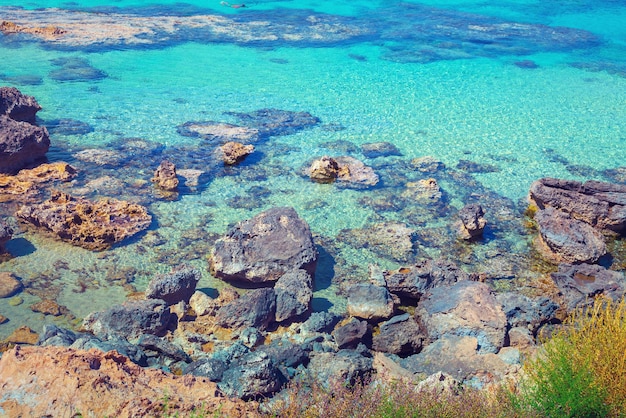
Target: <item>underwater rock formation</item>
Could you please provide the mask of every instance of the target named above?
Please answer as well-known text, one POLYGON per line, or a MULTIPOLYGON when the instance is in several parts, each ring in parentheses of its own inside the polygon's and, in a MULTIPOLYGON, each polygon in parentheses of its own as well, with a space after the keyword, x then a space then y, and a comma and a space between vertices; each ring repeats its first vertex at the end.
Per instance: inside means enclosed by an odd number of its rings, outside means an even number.
POLYGON ((257 129, 234 125, 226 123, 207 121, 189 121, 177 127, 177 131, 181 136, 195 137, 199 137, 210 141, 219 143, 236 142, 245 142, 243 143, 256 142, 258 139, 259 133, 257 129))
POLYGON ((336 180, 339 174, 339 167, 336 160, 328 156, 324 156, 320 158, 313 161, 308 169, 309 177, 314 181, 320 183, 331 183, 336 180))
POLYGON ((0 173, 13 173, 33 162, 44 157, 50 146, 49 134, 45 127, 35 126, 35 115, 41 108, 33 97, 24 95, 17 88, 0 87, 0 173))
POLYGON ((5 298, 10 297, 19 292, 23 287, 21 281, 13 274, 9 272, 0 272, 0 298, 5 298))
POLYGON ((317 252, 314 245, 310 229, 307 223, 301 219, 293 208, 285 207, 278 207, 262 212, 251 219, 240 222, 217 241, 210 256, 210 267, 213 275, 225 280, 257 283, 272 282, 277 280, 285 273, 299 269, 303 269, 312 275, 315 269, 317 258, 317 252))
POLYGON ((368 227, 349 230, 342 230, 339 235, 338 239, 356 248, 366 248, 379 255, 403 262, 410 261, 415 252, 414 245, 414 239, 415 231, 402 223, 396 222, 385 222, 381 223, 377 223, 368 227))
POLYGON ((65 241, 92 250, 103 250, 147 228, 153 220, 145 208, 137 204, 110 198, 106 198, 95 202, 79 197, 74 197, 59 191, 54 191, 50 199, 40 204, 22 206, 16 213, 17 218, 38 228, 49 231, 65 241))

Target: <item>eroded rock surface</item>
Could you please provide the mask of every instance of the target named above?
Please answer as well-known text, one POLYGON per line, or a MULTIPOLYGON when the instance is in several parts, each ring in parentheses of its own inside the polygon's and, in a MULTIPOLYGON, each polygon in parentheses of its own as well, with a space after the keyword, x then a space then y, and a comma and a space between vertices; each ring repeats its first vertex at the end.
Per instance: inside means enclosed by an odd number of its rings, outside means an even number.
POLYGON ((45 127, 40 127, 30 122, 14 120, 6 114, 0 114, 0 173, 13 173, 24 167, 28 164, 43 158, 48 150, 50 145, 50 141, 48 133, 45 127))
POLYGON ((222 154, 222 159, 225 165, 233 165, 238 163, 242 161, 255 150, 253 145, 246 145, 236 142, 230 141, 220 147, 222 154))
POLYGON ((557 272, 551 274, 551 277, 560 290, 565 301, 567 309, 570 311, 578 307, 589 306, 592 302, 594 297, 601 295, 611 298, 616 302, 623 296, 626 289, 626 278, 623 272, 608 270, 602 266, 583 263, 579 265, 565 264, 560 264, 557 272))
POLYGON ((176 174, 176 165, 169 161, 164 160, 155 171, 152 179, 150 180, 153 182, 160 188, 166 191, 174 191, 178 188, 179 181, 176 174))
POLYGON ((63 240, 92 250, 103 250, 147 228, 150 224, 152 219, 145 208, 137 204, 110 198, 106 198, 95 202, 79 197, 74 197, 62 192, 54 191, 50 199, 40 204, 22 206, 16 214, 19 219, 40 228, 51 232, 63 240))
POLYGON ((444 285, 451 285, 459 281, 467 280, 470 277, 454 263, 443 259, 437 260, 424 260, 411 267, 404 267, 397 270, 384 272, 384 277, 389 291, 403 297, 415 299, 419 299, 422 294, 429 289, 444 285))

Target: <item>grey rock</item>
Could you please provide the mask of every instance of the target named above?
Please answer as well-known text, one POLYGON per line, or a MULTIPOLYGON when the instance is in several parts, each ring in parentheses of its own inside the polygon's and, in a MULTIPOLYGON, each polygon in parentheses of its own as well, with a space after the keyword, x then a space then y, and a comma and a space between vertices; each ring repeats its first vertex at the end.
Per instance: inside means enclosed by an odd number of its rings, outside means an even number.
POLYGON ((385 278, 389 291, 400 296, 415 299, 419 299, 424 292, 437 286, 450 285, 460 281, 468 280, 469 276, 454 263, 443 259, 436 260, 424 260, 408 268, 401 268, 396 271, 385 272, 385 278))
POLYGON ((20 122, 26 122, 34 125, 36 121, 36 114, 41 108, 34 97, 22 94, 17 88, 11 87, 0 87, 0 115, 5 115, 14 120, 20 122))
POLYGON ((276 295, 276 313, 275 318, 276 322, 281 322, 288 321, 301 316, 309 311, 311 307, 311 301, 313 297, 313 280, 309 273, 303 270, 300 269, 284 273, 276 283, 274 287, 274 291, 276 295))
POLYGON ((110 340, 102 341, 101 339, 90 336, 81 335, 70 346, 70 348, 84 350, 88 350, 94 348, 104 352, 106 352, 114 350, 127 357, 136 364, 145 367, 148 365, 147 357, 143 351, 138 347, 123 339, 114 337, 109 339, 110 340))
POLYGON ((374 370, 372 358, 364 356, 362 352, 358 350, 344 349, 334 353, 316 353, 312 355, 311 360, 307 368, 308 374, 326 388, 333 382, 337 382, 343 384, 353 384, 359 381, 363 381, 370 377, 374 370))
POLYGON ((336 343, 339 348, 354 348, 359 344, 368 333, 369 329, 367 321, 361 321, 355 318, 351 318, 348 322, 337 327, 332 333, 336 343))
POLYGON ((45 127, 40 127, 26 122, 16 121, 5 115, 0 115, 0 173, 13 173, 24 167, 28 164, 44 157, 50 146, 50 141, 48 133, 45 127))
POLYGON ((93 313, 87 316, 83 323, 83 327, 98 337, 104 339, 115 337, 125 338, 129 340, 137 338, 144 334, 151 334, 160 336, 165 334, 171 315, 169 308, 163 300, 151 299, 145 300, 132 300, 124 302, 123 304, 114 306, 105 311, 93 313))
POLYGON ((459 235, 462 239, 469 240, 482 236, 486 223, 484 216, 484 209, 478 204, 470 204, 465 206, 457 213, 460 220, 459 231, 459 235))
POLYGON ((418 353, 421 349, 427 337, 416 321, 408 313, 401 315, 395 316, 388 321, 381 323, 379 327, 379 332, 373 336, 373 350, 383 352, 400 355, 408 355, 418 353))
POLYGON ((200 274, 198 270, 187 266, 179 266, 167 274, 160 274, 155 276, 149 283, 145 292, 146 298, 158 299, 162 299, 169 305, 173 305, 181 301, 189 302, 190 298, 194 294, 196 286, 200 278, 200 274))
POLYGON ((356 248, 365 248, 381 256, 390 258, 397 261, 404 262, 408 261, 415 255, 414 240, 415 231, 402 223, 396 222, 382 222, 363 228, 341 230, 338 239, 356 248))
POLYGON ((217 311, 216 318, 216 323, 220 326, 230 328, 255 327, 262 330, 275 320, 276 304, 276 297, 273 289, 265 288, 249 291, 241 297, 223 306, 217 311))
POLYGON ((139 339, 136 345, 142 348, 144 352, 153 351, 159 355, 175 361, 182 361, 187 363, 191 363, 191 358, 179 347, 172 343, 164 339, 154 335, 144 334, 139 339))
POLYGON ((336 314, 329 312, 313 312, 310 316, 299 328, 301 333, 307 335, 311 335, 315 333, 330 333, 338 322, 343 318, 336 314))
POLYGON ((224 372, 228 369, 228 365, 222 360, 214 358, 210 358, 206 359, 202 359, 189 363, 183 370, 185 374, 193 374, 191 375, 206 377, 213 382, 217 382, 221 381, 224 372))
POLYGON ((377 142, 375 143, 366 143, 361 145, 361 151, 365 157, 370 158, 384 157, 393 156, 401 156, 402 154, 398 148, 393 144, 389 142, 377 142))
POLYGON ((541 325, 554 319, 559 306, 556 302, 549 298, 544 296, 533 298, 523 295, 517 292, 503 292, 496 294, 496 299, 501 304, 506 317, 509 328, 520 327, 525 327, 536 331, 541 325))
POLYGON ((281 207, 269 209, 248 220, 241 222, 234 227, 222 238, 217 241, 211 254, 210 261, 211 271, 214 276, 227 280, 241 281, 257 283, 277 281, 283 274, 294 270, 303 269, 313 276, 317 259, 317 254, 308 224, 298 216, 294 208, 281 207))
POLYGON ((476 337, 478 341, 478 348, 480 353, 495 353, 504 345, 507 321, 501 306, 488 286, 483 283, 471 281, 462 281, 450 286, 444 286, 435 288, 429 291, 419 303, 415 313, 416 318, 423 323, 430 339, 435 340, 447 335, 476 337))
POLYGON ((226 395, 240 398, 245 400, 267 396, 279 391, 282 387, 286 380, 285 378, 274 364, 266 353, 262 352, 251 352, 240 359, 236 365, 231 365, 223 374, 222 379, 218 386, 226 395))
POLYGON ((602 234, 587 223, 573 218, 565 212, 549 207, 535 213, 535 219, 539 228, 539 238, 535 241, 538 250, 548 259, 555 262, 580 263, 594 262, 607 253, 606 246, 602 234))
POLYGON ((8 225, 4 219, 0 219, 0 253, 5 252, 5 250, 4 245, 11 239, 14 232, 12 228, 8 225))
POLYGON ((378 286, 370 284, 357 284, 348 288, 347 309, 349 315, 368 320, 373 320, 386 319, 392 316, 394 311, 394 303, 390 293, 386 287, 378 286))
POLYGON ((59 327, 53 324, 44 324, 42 332, 39 337, 38 345, 43 346, 62 346, 69 347, 79 338, 79 334, 71 330, 59 327))
POLYGON ((583 307, 591 304, 594 296, 603 295, 609 297, 615 301, 619 300, 623 296, 626 291, 626 279, 623 272, 608 270, 603 267, 598 265, 584 264, 577 265, 567 264, 560 264, 557 272, 551 274, 552 279, 558 287, 563 296, 566 304, 566 308, 570 311, 578 307, 583 307))

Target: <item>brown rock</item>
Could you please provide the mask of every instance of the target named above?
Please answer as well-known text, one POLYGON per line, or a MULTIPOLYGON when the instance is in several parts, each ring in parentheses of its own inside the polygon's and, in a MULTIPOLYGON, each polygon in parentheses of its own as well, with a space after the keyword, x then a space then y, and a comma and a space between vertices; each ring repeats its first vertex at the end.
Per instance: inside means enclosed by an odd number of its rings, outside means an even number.
POLYGON ((244 160, 248 155, 252 153, 255 149, 253 145, 246 145, 236 142, 230 141, 220 147, 222 153, 222 157, 225 164, 230 165, 234 165, 244 160))
POLYGON ((10 21, 2 21, 0 24, 0 32, 7 34, 27 33, 29 34, 38 35, 47 40, 54 39, 66 33, 64 29, 54 26, 36 27, 30 27, 22 26, 10 21))
MULTIPOLYGON (((37 343, 39 338, 38 334, 27 326, 23 326, 18 328, 10 335, 3 341, 7 343, 20 344, 28 344, 33 345, 37 343)), ((0 380, 2 375, 1 368, 0 370, 0 380)))
POLYGON ((30 306, 30 309, 34 312, 41 313, 45 315, 59 316, 63 314, 63 308, 54 301, 50 300, 43 300, 30 306))
POLYGON ((59 162, 55 163, 45 163, 31 169, 22 169, 15 175, 4 175, 0 174, 0 197, 3 201, 10 200, 15 197, 19 198, 31 192, 36 192, 37 186, 44 183, 52 181, 68 181, 75 177, 77 173, 75 168, 64 162, 59 162))
POLYGON ((429 178, 427 179, 423 179, 416 182, 410 182, 406 184, 406 189, 401 196, 421 203, 434 203, 439 201, 442 199, 443 193, 435 178, 429 178))
POLYGON ((325 156, 313 161, 311 165, 303 169, 304 174, 308 176, 313 180, 322 183, 330 183, 336 180, 344 187, 359 188, 366 188, 378 184, 379 178, 372 168, 367 166, 360 161, 352 157, 344 156, 333 158, 325 156))
POLYGON ((16 217, 37 227, 50 231, 65 241, 93 250, 100 250, 105 249, 118 242, 147 228, 151 222, 151 217, 143 206, 119 200, 108 198, 93 202, 83 198, 74 197, 59 191, 54 191, 50 199, 40 204, 24 206, 16 213, 16 217))
POLYGON ((158 187, 166 191, 174 191, 178 187, 179 181, 176 174, 176 169, 175 165, 171 161, 163 160, 158 168, 157 168, 151 181, 155 183, 158 187))
POLYGON ((9 416, 98 416, 125 417, 158 416, 173 414, 186 416, 191 413, 209 416, 216 414, 237 417, 247 416, 252 417, 259 416, 256 403, 231 400, 219 395, 216 384, 205 378, 188 375, 177 376, 154 369, 143 369, 115 351, 106 353, 93 349, 88 351, 59 347, 16 347, 4 354, 0 361, 0 385, 3 395, 0 399, 0 409, 9 416))
POLYGON ((0 324, 4 324, 4 323, 8 322, 9 319, 6 317, 0 314, 0 324))
POLYGON ((22 289, 22 284, 15 276, 15 275, 9 272, 0 272, 0 298, 4 298, 11 297, 22 289))
POLYGON ((339 167, 336 160, 328 156, 324 156, 319 159, 315 160, 311 165, 309 169, 309 175, 312 180, 321 183, 331 183, 337 179, 339 172, 339 167))

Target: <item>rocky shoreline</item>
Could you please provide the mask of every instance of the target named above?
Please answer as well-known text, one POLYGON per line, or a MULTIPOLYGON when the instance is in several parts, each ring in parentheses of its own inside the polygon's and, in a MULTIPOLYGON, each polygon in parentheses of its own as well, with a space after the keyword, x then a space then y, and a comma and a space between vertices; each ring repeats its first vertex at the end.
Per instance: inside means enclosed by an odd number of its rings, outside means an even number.
MULTIPOLYGON (((230 227, 224 234, 212 238, 206 268, 225 285, 213 294, 197 288, 201 273, 181 261, 168 273, 154 276, 143 293, 133 292, 126 301, 89 315, 75 328, 46 324, 41 331, 21 327, 3 342, 0 363, 0 412, 32 415, 84 413, 124 416, 159 411, 167 395, 172 407, 184 412, 201 405, 227 408, 233 415, 251 413, 259 399, 277 396, 289 381, 307 378, 326 384, 333 379, 349 382, 372 378, 401 379, 416 382, 441 371, 451 380, 481 388, 509 379, 515 380, 524 358, 573 310, 601 294, 618 301, 626 292, 622 250, 626 228, 626 184, 541 178, 530 187, 527 216, 499 197, 489 193, 462 171, 447 171, 432 157, 406 162, 407 171, 423 176, 417 179, 345 156, 315 158, 298 173, 311 181, 360 190, 377 187, 381 178, 388 184, 397 181, 401 193, 362 198, 362 203, 380 212, 397 211, 401 218, 447 219, 445 231, 410 228, 403 222, 380 221, 362 229, 344 230, 336 240, 366 248, 402 264, 398 269, 385 269, 375 264, 344 270, 337 287, 346 299, 345 313, 314 309, 314 292, 321 287, 321 268, 333 247, 311 231, 309 224, 292 207, 271 207, 230 227), (504 248, 481 255, 477 251, 508 227, 522 229, 533 239, 534 253, 525 256, 544 270, 524 277, 525 262, 513 260, 520 255, 504 248), (473 184, 478 196, 457 211, 446 203, 455 179, 473 184), (455 248, 441 257, 416 256, 416 240, 426 245, 430 241, 455 248), (64 383, 49 393, 55 375, 63 375, 64 383), (120 380, 133 389, 124 395, 120 380), (466 259, 473 259, 474 269, 468 272, 466 259), (35 386, 27 376, 39 376, 35 386)), ((96 201, 53 189, 76 177, 76 168, 59 162, 45 163, 45 152, 20 154, 21 146, 3 147, 0 195, 14 214, 0 223, 0 244, 6 246, 17 229, 28 227, 90 250, 103 251, 132 239, 139 239, 154 220, 145 205, 116 199, 96 201)), ((287 135, 320 123, 313 115, 301 112, 266 109, 238 116, 242 126, 197 121, 180 128, 186 133, 215 143, 208 161, 234 167, 250 154, 272 136, 287 135)), ((0 109, 8 125, 2 125, 0 138, 10 144, 44 143, 49 132, 36 124, 37 101, 12 89, 0 87, 0 109)), ((166 200, 193 189, 174 158, 155 169, 153 190, 169 193, 166 200)), ((9 298, 25 290, 18 276, 0 274, 0 297, 9 298)), ((115 156, 102 150, 79 154, 87 163, 107 167, 115 156)), ((72 316, 52 300, 47 298, 37 309, 47 315, 72 316)), ((376 157, 398 153, 383 143, 366 147, 365 152, 376 157)))

